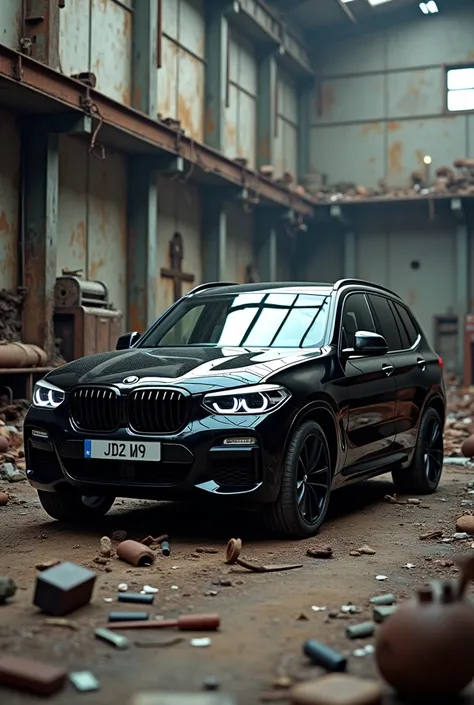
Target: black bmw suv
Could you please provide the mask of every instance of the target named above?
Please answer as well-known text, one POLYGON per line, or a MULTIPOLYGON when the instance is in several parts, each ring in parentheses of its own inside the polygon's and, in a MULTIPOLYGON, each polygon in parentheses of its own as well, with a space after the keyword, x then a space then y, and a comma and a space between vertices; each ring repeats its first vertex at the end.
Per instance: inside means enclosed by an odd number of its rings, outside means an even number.
POLYGON ((55 369, 36 385, 24 429, 28 480, 38 491, 43 508, 54 519, 66 521, 106 514, 116 497, 166 499, 207 496, 258 510, 268 528, 281 536, 300 538, 314 536, 324 519, 332 489, 391 471, 398 492, 425 495, 436 491, 443 468, 443 432, 446 410, 442 360, 431 348, 410 310, 396 294, 372 283, 347 279, 331 284, 286 283, 246 284, 217 283, 200 285, 171 306, 145 333, 128 333, 119 339, 116 351, 88 356, 55 369))

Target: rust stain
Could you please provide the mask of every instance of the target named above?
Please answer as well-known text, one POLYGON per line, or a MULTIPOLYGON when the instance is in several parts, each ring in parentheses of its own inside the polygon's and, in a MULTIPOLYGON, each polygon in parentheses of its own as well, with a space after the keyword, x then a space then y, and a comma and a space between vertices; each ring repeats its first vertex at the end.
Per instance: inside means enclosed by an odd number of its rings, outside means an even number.
POLYGON ((236 127, 228 123, 226 123, 226 144, 228 147, 236 145, 237 141, 236 127))
POLYGON ((416 150, 416 158, 419 165, 423 168, 425 167, 424 161, 425 153, 421 150, 416 150))
POLYGON ((3 209, 0 213, 0 233, 5 234, 9 234, 10 232, 10 225, 7 218, 6 212, 3 209))
POLYGON ((336 102, 336 92, 334 84, 330 83, 325 83, 322 87, 320 97, 320 114, 323 115, 330 113, 336 102))
POLYGON ((260 159, 267 161, 269 160, 270 152, 270 141, 267 137, 259 141, 257 148, 258 154, 260 159))
POLYGON ((74 248, 76 244, 81 251, 85 252, 86 248, 86 227, 84 221, 80 221, 72 232, 70 237, 69 244, 70 248, 74 248))
POLYGON ((393 133, 399 131, 401 128, 401 123, 396 121, 391 121, 387 123, 387 128, 388 132, 393 133))
POLYGON ((100 259, 96 261, 92 261, 90 264, 89 271, 89 279, 94 280, 98 279, 99 273, 101 269, 105 266, 105 260, 101 257, 100 259))
POLYGON ((137 108, 141 108, 141 88, 138 84, 134 87, 133 94, 133 106, 137 108))
POLYGON ((362 134, 362 136, 365 136, 371 133, 376 133, 381 134, 383 128, 382 123, 378 122, 374 122, 372 123, 368 123, 363 125, 361 130, 362 134))
POLYGON ((209 107, 206 111, 205 116, 205 131, 207 135, 211 134, 215 131, 216 127, 215 123, 213 119, 212 112, 210 108, 209 107))
POLYGON ((389 167, 391 172, 396 173, 401 173, 402 169, 402 160, 403 146, 400 141, 395 141, 391 146, 389 150, 389 167))
POLYGON ((376 161, 377 160, 373 157, 372 156, 369 160, 369 162, 371 165, 375 165, 376 161))
MULTIPOLYGON (((145 307, 141 304, 144 302, 139 302, 132 301, 129 305, 129 309, 128 311, 131 329, 140 331, 144 330, 145 326, 143 314, 145 307)), ((142 299, 145 297, 141 296, 139 297, 142 299)))
POLYGON ((474 61, 474 51, 470 51, 467 55, 466 60, 469 62, 474 61))

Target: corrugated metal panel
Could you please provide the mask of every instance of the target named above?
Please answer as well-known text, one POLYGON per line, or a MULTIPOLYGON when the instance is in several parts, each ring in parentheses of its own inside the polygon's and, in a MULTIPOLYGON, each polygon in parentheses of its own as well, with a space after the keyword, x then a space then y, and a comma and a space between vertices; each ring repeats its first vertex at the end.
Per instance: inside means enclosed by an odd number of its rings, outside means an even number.
POLYGON ((436 115, 443 113, 446 103, 443 87, 444 72, 441 66, 430 69, 407 71, 387 74, 387 115, 392 119, 397 119, 403 117, 410 117, 436 115))
POLYGON ((133 21, 132 0, 69 0, 60 13, 60 49, 61 69, 68 75, 89 70, 97 76, 97 87, 101 92, 126 105, 131 105, 132 45, 132 27, 133 21))
POLYGON ((194 275, 195 279, 193 283, 182 283, 183 294, 202 281, 201 222, 201 206, 198 186, 189 183, 183 184, 164 177, 158 177, 158 207, 157 240, 156 292, 157 308, 156 315, 160 314, 173 303, 173 280, 159 276, 161 268, 170 266, 169 243, 175 232, 179 232, 182 236, 184 253, 182 265, 182 271, 194 275))
POLYGON ((363 124, 313 128, 313 134, 311 156, 311 171, 326 174, 329 183, 346 182, 353 182, 363 184, 367 186, 376 185, 385 172, 385 140, 384 136, 385 128, 383 122, 375 122, 363 124))
POLYGON ((338 41, 334 40, 328 45, 316 49, 315 55, 318 68, 321 74, 326 77, 337 76, 346 76, 384 70, 385 66, 385 55, 386 33, 378 32, 368 38, 366 35, 338 41), (370 51, 367 50, 370 44, 370 51))
POLYGON ((203 141, 204 133, 205 24, 203 5, 202 0, 164 0, 163 7, 162 66, 157 70, 158 92, 158 111, 163 118, 171 117, 180 120, 188 135, 197 141, 203 141))
POLYGON ((227 265, 226 276, 229 280, 244 283, 247 276, 247 267, 254 265, 255 261, 253 249, 253 237, 254 221, 252 213, 246 213, 240 205, 231 203, 227 207, 227 254, 226 261, 227 265))
POLYGON ((474 115, 470 115, 466 117, 467 127, 467 152, 466 156, 470 157, 474 157, 474 115))
POLYGON ((252 45, 243 38, 232 33, 230 40, 229 63, 229 98, 226 110, 226 134, 225 155, 231 158, 246 158, 251 169, 255 167, 256 159, 257 111, 257 63, 252 45))
POLYGON ((18 239, 19 187, 20 157, 20 137, 15 116, 1 110, 0 115, 0 152, 1 156, 0 163, 0 288, 15 289, 18 283, 18 259, 17 255, 18 239))
POLYGON ((22 10, 23 0, 2 0, 0 4, 0 43, 5 45, 15 50, 19 50, 19 40, 21 36, 22 26, 22 10))
POLYGON ((277 100, 277 134, 275 150, 276 155, 275 160, 275 174, 278 178, 285 172, 291 172, 296 178, 298 173, 297 155, 298 151, 297 135, 298 131, 298 110, 297 91, 293 81, 279 70, 277 91, 278 95, 277 100))
POLYGON ((299 271, 294 274, 296 279, 314 283, 336 281, 344 276, 344 260, 343 253, 344 249, 343 234, 326 226, 319 226, 317 230, 311 230, 305 237, 299 236, 298 241, 298 252, 297 265, 299 271))
POLYGON ((421 230, 420 229, 388 232, 381 232, 359 235, 357 243, 357 277, 371 279, 396 291, 412 309, 431 342, 434 343, 434 316, 455 311, 456 300, 455 277, 455 251, 453 233, 445 229, 441 230, 432 228, 421 230), (418 269, 413 269, 410 264, 417 260, 420 265, 418 269), (375 274, 372 262, 378 262, 375 274), (443 285, 439 286, 441 280, 443 285))
POLYGON ((58 259, 57 268, 58 276, 63 268, 83 268, 85 278, 104 281, 109 289, 110 299, 117 308, 126 311, 126 255, 127 220, 126 158, 108 151, 106 160, 98 160, 88 154, 87 147, 82 141, 64 136, 60 143, 59 226, 58 259))
POLYGON ((325 124, 330 123, 351 122, 383 119, 385 114, 384 93, 384 74, 368 75, 347 77, 338 79, 329 79, 321 82, 315 106, 318 113, 315 117, 315 123, 325 124), (361 100, 361 96, 370 96, 370 100, 361 100))

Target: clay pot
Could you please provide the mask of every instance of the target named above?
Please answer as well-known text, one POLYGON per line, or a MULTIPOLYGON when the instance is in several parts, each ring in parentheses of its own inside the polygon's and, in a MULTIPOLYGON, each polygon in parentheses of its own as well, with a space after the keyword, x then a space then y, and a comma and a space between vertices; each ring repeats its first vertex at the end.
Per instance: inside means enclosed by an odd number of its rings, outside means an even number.
POLYGON ((131 540, 127 540, 120 543, 117 547, 116 552, 118 557, 122 560, 134 566, 138 566, 142 567, 151 565, 155 559, 155 555, 150 548, 136 541, 131 540))
POLYGON ((474 435, 471 435, 464 441, 461 447, 461 451, 465 457, 471 458, 474 457, 474 435))
POLYGON ((470 682, 474 676, 474 604, 464 599, 464 588, 469 576, 463 576, 460 583, 452 581, 437 581, 419 591, 417 597, 400 606, 381 626, 377 636, 376 649, 376 661, 382 676, 400 695, 408 698, 450 696, 460 693, 470 682))

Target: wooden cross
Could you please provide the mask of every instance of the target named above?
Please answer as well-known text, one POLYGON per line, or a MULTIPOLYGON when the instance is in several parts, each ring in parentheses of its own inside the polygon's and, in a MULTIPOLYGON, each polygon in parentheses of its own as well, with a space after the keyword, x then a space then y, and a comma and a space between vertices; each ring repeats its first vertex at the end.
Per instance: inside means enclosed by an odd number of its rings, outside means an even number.
POLYGON ((182 295, 182 282, 193 283, 195 278, 194 275, 182 272, 182 265, 184 253, 184 248, 181 233, 175 232, 169 244, 169 250, 170 268, 161 268, 160 273, 162 277, 172 279, 174 288, 174 300, 177 301, 182 295))

